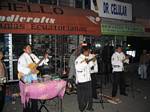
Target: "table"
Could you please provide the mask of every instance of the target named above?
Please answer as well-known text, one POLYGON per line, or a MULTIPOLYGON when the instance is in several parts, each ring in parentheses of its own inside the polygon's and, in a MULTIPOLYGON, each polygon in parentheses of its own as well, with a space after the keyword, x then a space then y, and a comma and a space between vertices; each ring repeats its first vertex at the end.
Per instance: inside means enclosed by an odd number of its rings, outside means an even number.
MULTIPOLYGON (((41 83, 37 82, 28 84, 24 83, 21 81, 19 81, 20 91, 22 105, 23 103, 25 107, 25 103, 28 103, 29 101, 29 99, 37 99, 41 101, 42 103, 45 100, 50 100, 56 97, 60 97, 58 98, 63 99, 64 93, 65 93, 66 85, 66 81, 62 80, 48 80, 50 81, 40 82, 41 83)), ((44 103, 46 102, 40 104, 43 105, 45 109, 44 103)), ((41 106, 40 109, 42 108, 41 106)))

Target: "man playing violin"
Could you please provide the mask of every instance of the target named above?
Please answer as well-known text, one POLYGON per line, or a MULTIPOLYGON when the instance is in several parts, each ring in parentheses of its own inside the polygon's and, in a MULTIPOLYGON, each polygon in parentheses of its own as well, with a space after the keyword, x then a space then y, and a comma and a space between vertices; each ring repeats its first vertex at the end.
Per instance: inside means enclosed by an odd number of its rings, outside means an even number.
POLYGON ((82 52, 77 58, 75 61, 76 78, 77 90, 77 98, 79 106, 79 110, 82 112, 86 111, 84 110, 93 111, 93 106, 92 95, 92 91, 91 74, 91 69, 94 65, 93 60, 92 61, 90 55, 90 51, 88 47, 89 46, 83 46, 82 48, 82 52))

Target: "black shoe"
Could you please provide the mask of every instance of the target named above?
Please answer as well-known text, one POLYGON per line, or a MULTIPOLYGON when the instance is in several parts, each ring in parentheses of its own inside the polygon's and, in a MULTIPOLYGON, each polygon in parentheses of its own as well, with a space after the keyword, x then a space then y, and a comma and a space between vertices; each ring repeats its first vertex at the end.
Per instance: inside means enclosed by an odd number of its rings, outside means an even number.
POLYGON ((119 95, 128 96, 128 94, 126 93, 122 93, 119 95))

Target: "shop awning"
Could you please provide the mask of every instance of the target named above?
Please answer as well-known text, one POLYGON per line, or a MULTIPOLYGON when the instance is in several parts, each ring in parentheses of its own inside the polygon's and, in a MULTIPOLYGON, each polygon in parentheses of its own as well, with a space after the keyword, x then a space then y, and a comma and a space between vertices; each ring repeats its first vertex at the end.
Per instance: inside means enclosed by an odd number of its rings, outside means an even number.
POLYGON ((44 34, 71 35, 83 35, 100 35, 100 19, 96 13, 90 10, 86 10, 73 8, 70 8, 54 6, 39 4, 31 4, 16 2, 0 2, 0 33, 8 33, 27 34, 44 34))

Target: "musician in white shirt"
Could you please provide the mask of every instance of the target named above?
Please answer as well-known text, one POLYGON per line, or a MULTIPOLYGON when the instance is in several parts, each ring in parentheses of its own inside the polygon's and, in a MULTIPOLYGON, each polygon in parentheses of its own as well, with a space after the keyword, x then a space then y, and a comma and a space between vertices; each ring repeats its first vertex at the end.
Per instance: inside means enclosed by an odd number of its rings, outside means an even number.
MULTIPOLYGON (((29 64, 33 63, 37 63, 36 64, 39 63, 39 65, 39 66, 43 64, 47 64, 48 60, 49 62, 48 58, 48 54, 45 54, 45 56, 43 60, 44 61, 39 62, 41 63, 38 62, 40 61, 37 56, 32 53, 32 50, 30 45, 25 45, 23 49, 24 53, 19 57, 18 62, 18 69, 19 75, 18 77, 24 81, 26 83, 30 83, 35 80, 37 80, 37 72, 36 67, 32 69, 30 67, 29 69, 29 64)), ((27 104, 26 105, 23 110, 23 112, 27 112, 30 111, 34 112, 38 112, 38 104, 37 100, 33 99, 31 99, 31 107, 29 103, 27 104)))
POLYGON ((93 107, 91 106, 93 106, 92 95, 92 90, 91 75, 91 67, 95 66, 93 65, 95 64, 91 61, 89 61, 90 57, 89 58, 90 51, 87 46, 83 46, 85 47, 82 47, 82 54, 79 55, 75 61, 76 76, 77 92, 77 97, 79 106, 79 110, 82 112, 86 109, 92 111, 93 111, 93 107))
MULTIPOLYGON (((30 81, 37 80, 36 68, 34 69, 29 68, 29 64, 33 63, 37 63, 36 64, 40 61, 37 56, 32 53, 31 47, 32 46, 29 45, 25 46, 23 50, 25 52, 19 57, 18 62, 18 72, 21 73, 22 76, 17 76, 20 78, 22 77, 25 82, 30 83, 32 82, 30 81)), ((39 65, 40 66, 44 64, 47 64, 48 60, 49 61, 47 57, 48 57, 47 53, 45 56, 45 60, 44 58, 43 61, 40 62, 39 65)))
POLYGON ((122 48, 119 44, 118 46, 117 44, 116 49, 111 58, 111 62, 113 70, 113 87, 112 92, 112 96, 115 100, 116 96, 118 87, 119 84, 120 88, 120 94, 126 96, 127 96, 127 93, 125 91, 125 80, 123 75, 124 67, 124 63, 128 63, 129 61, 128 56, 127 58, 123 52, 122 53, 122 48))

